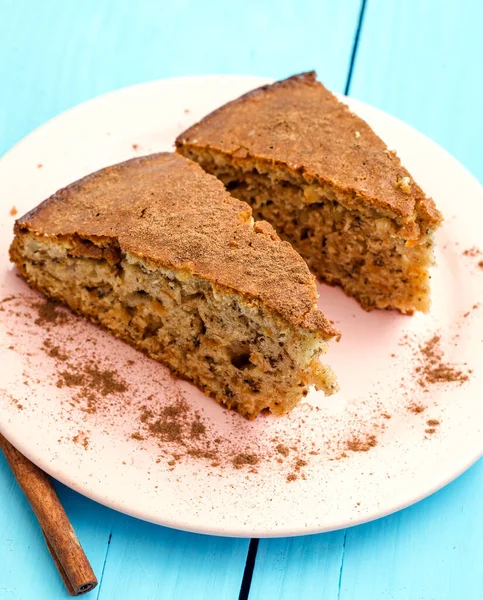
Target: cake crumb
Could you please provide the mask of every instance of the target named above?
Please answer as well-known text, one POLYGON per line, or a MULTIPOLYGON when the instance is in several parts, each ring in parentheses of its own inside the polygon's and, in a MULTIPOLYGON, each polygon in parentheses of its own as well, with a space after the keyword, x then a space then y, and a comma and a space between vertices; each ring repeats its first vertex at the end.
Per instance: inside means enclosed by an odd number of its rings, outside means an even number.
POLYGON ((12 216, 16 216, 18 213, 18 211, 16 207, 15 206, 11 206, 13 207, 10 210, 10 215, 12 216))
POLYGON ((411 193, 411 186, 410 188, 411 179, 407 176, 403 176, 397 181, 397 185, 402 191, 404 193, 408 195, 411 193))
POLYGON ((134 143, 132 145, 133 150, 138 150, 139 146, 138 144, 134 143))

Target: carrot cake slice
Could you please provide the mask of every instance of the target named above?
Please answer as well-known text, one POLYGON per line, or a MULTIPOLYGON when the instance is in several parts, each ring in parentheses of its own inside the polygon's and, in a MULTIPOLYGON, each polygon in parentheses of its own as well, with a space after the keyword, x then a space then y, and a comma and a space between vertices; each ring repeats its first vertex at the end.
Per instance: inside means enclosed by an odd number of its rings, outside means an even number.
POLYGON ((361 118, 355 115, 317 80, 315 72, 308 72, 255 90, 223 106, 180 135, 176 142, 178 153, 198 162, 207 172, 217 176, 233 196, 250 203, 255 218, 269 221, 283 239, 290 241, 307 262, 312 271, 325 282, 342 286, 346 293, 356 298, 365 309, 396 309, 411 315, 415 310, 428 311, 430 304, 429 268, 433 262, 433 233, 440 224, 441 215, 401 163, 399 159, 361 118))
POLYGON ((51 298, 57 300, 170 367, 174 373, 186 378, 221 403, 252 419, 265 408, 278 416, 292 409, 313 385, 329 394, 337 388, 331 369, 321 364, 320 357, 337 331, 317 307, 315 279, 300 256, 287 242, 281 241, 269 223, 253 221, 251 207, 232 197, 215 177, 207 174, 196 164, 176 154, 159 153, 105 168, 60 190, 17 221, 9 255, 29 284, 51 298))

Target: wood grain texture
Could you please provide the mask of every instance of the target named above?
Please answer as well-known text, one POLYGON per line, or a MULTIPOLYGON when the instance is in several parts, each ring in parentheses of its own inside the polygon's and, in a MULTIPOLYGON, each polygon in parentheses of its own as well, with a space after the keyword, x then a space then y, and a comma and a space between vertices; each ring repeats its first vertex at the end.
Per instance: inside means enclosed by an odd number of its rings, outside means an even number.
MULTIPOLYGON (((170 2, 118 0, 47 0, 40 2, 25 0, 0 0, 0 22, 3 28, 0 49, 0 155, 34 128, 68 108, 95 96, 117 88, 164 77, 208 73, 236 73, 282 77, 312 68, 317 69, 322 80, 333 90, 343 91, 361 0, 348 0, 338 3, 327 0, 266 0, 262 3, 248 0, 242 4, 217 1, 175 0, 170 2)), ((56 489, 101 582, 89 598, 196 600, 200 598, 237 600, 249 541, 240 541, 198 536, 157 527, 114 513, 59 485, 56 489)), ((1 458, 0 470, 0 600, 32 600, 29 590, 35 589, 35 600, 55 600, 68 597, 26 503, 1 458)))
POLYGON ((386 518, 347 531, 343 568, 341 576, 340 600, 369 600, 381 598, 400 600, 481 600, 483 596, 483 551, 481 541, 483 537, 483 519, 481 515, 483 488, 483 459, 457 480, 436 494, 411 508, 386 518))
POLYGON ((187 533, 150 524, 116 513, 114 520, 108 558, 100 586, 99 598, 103 600, 134 599, 185 599, 190 600, 237 599, 243 574, 249 543, 248 539, 231 539, 187 533))
POLYGON ((275 599, 279 600, 310 599, 336 600, 338 598, 339 578, 344 551, 345 531, 341 530, 322 535, 280 539, 264 540, 260 541, 250 593, 250 600, 258 600, 275 599))
POLYGON ((407 600, 481 600, 483 596, 483 553, 480 542, 483 537, 482 499, 483 459, 457 480, 436 494, 408 509, 371 523, 337 532, 283 540, 261 540, 254 571, 250 600, 272 598, 289 599, 293 598, 335 600, 374 600, 378 599, 407 600))

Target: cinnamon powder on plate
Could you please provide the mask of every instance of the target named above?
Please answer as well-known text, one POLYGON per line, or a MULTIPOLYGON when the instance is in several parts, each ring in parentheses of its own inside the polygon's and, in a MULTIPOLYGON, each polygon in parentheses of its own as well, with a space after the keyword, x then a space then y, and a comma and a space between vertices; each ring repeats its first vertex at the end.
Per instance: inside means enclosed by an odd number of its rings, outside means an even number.
MULTIPOLYGON (((163 460, 172 471, 181 461, 201 461, 210 474, 222 477, 224 468, 234 468, 245 474, 255 473, 265 465, 277 465, 269 470, 290 482, 298 477, 304 479, 313 460, 332 460, 346 448, 349 425, 334 437, 322 436, 319 443, 305 434, 311 423, 307 415, 319 413, 319 407, 308 404, 301 405, 293 415, 293 428, 280 435, 264 435, 262 430, 223 409, 220 421, 233 422, 228 430, 220 429, 220 424, 205 416, 203 405, 198 406, 191 401, 161 366, 133 350, 121 362, 118 356, 101 350, 97 344, 105 334, 59 305, 32 295, 24 294, 3 299, 0 303, 9 316, 25 315, 25 319, 10 327, 12 336, 17 334, 15 327, 21 325, 25 345, 9 346, 23 356, 25 366, 24 375, 27 385, 33 388, 51 381, 64 391, 58 396, 62 409, 60 416, 86 430, 95 422, 95 427, 106 435, 122 430, 126 437, 139 445, 139 450, 153 454, 158 462, 163 460), (46 366, 54 372, 45 382, 29 371, 30 350, 28 340, 38 340, 37 344, 48 360, 46 366), (149 383, 133 390, 127 375, 131 369, 142 369, 151 364, 156 367, 149 371, 149 383)), ((382 407, 374 402, 373 415, 362 420, 355 413, 351 416, 362 444, 368 445, 366 450, 358 449, 352 437, 348 444, 356 451, 367 451, 375 445, 376 433, 375 427, 380 420, 378 432, 382 432, 385 419, 382 407)), ((339 418, 347 422, 348 414, 339 418)), ((33 359, 40 360, 34 350, 33 359)))
POLYGON ((430 385, 438 383, 450 383, 455 382, 461 384, 468 380, 468 374, 458 367, 444 360, 443 352, 440 344, 441 340, 441 336, 434 334, 431 338, 419 346, 419 350, 421 358, 420 362, 415 370, 418 375, 418 383, 422 388, 426 388, 430 385))
POLYGON ((347 441, 347 450, 354 452, 368 452, 369 450, 377 445, 377 437, 373 434, 363 437, 355 437, 347 441))

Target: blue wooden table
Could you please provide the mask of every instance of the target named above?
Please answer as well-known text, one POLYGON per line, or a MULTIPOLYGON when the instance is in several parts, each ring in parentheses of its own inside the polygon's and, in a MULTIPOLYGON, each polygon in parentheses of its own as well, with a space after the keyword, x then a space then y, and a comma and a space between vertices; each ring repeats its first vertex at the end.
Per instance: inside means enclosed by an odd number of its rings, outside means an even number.
MULTIPOLYGON (((405 120, 440 143, 483 182, 482 140, 483 136, 481 64, 483 60, 483 3, 478 0, 246 0, 242 3, 205 0, 81 0, 0 0, 0 155, 37 126, 67 108, 115 88, 169 76, 211 73, 234 73, 281 77, 315 67, 322 81, 334 91, 345 92, 405 120)), ((189 534, 147 524, 114 512, 58 485, 60 496, 101 583, 91 596, 102 600, 159 599, 270 599, 377 600, 483 600, 483 464, 482 460, 451 485, 417 505, 379 521, 343 531, 295 539, 237 540, 189 534)), ((2 457, 0 461, 0 600, 54 600, 67 597, 33 516, 2 457)), ((10 199, 1 199, 5 211, 10 199)))

